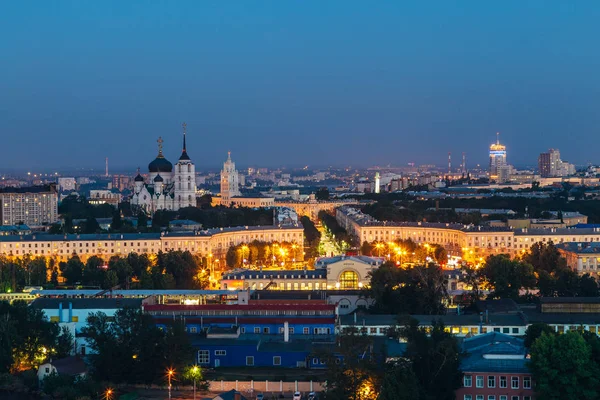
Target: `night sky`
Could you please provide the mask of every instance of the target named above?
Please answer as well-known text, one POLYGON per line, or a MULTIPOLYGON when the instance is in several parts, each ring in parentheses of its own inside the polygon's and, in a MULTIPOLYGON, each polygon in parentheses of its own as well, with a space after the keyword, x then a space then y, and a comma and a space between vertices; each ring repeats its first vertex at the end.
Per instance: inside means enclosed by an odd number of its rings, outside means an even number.
POLYGON ((188 153, 199 168, 218 168, 230 149, 238 166, 404 165, 408 162, 445 164, 449 150, 458 166, 461 152, 466 152, 469 165, 487 162, 487 149, 498 130, 508 149, 509 163, 535 165, 539 153, 551 147, 560 149, 564 159, 577 164, 599 162, 600 130, 600 1, 324 1, 320 0, 228 1, 102 1, 2 1, 0 8, 0 132, 2 140, 0 168, 24 168, 103 167, 107 155, 113 168, 145 168, 155 155, 158 135, 165 139, 165 155, 174 163, 180 154, 182 121, 188 125, 188 153))

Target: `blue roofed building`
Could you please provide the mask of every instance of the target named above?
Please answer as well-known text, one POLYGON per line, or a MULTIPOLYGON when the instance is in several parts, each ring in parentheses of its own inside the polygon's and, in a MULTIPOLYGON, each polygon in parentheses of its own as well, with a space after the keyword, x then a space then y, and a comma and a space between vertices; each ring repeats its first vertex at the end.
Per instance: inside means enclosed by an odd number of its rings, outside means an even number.
POLYGON ((485 334, 467 338, 461 343, 464 356, 461 362, 461 369, 464 374, 462 387, 456 391, 456 400, 488 400, 492 398, 498 400, 532 400, 534 396, 532 376, 527 366, 528 352, 522 339, 496 332, 485 334))

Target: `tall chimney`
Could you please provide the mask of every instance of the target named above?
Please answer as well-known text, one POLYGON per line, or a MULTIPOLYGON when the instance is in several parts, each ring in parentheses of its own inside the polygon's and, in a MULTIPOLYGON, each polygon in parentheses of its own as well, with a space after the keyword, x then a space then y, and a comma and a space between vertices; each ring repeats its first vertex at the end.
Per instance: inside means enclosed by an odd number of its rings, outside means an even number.
POLYGON ((73 307, 72 302, 69 302, 69 308, 68 321, 66 322, 72 322, 73 318, 73 307))
POLYGON ((62 323, 63 321, 63 306, 62 302, 60 303, 59 304, 59 323, 62 323))
POLYGON ((284 323, 284 342, 289 342, 289 323, 290 322, 286 321, 284 323))

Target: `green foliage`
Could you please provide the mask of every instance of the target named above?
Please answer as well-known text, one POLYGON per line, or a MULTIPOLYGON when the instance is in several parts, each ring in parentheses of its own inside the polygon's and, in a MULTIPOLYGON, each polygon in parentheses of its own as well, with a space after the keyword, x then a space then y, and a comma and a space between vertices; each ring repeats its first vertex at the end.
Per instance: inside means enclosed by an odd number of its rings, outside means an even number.
POLYGON ((336 353, 328 352, 317 355, 322 359, 324 359, 327 367, 326 373, 327 389, 325 395, 326 400, 376 400, 380 377, 379 364, 371 351, 373 342, 371 337, 361 334, 355 329, 345 332, 337 337, 336 353))
POLYGON ((164 383, 164 374, 167 368, 173 368, 178 373, 183 373, 186 367, 190 365, 194 355, 194 351, 189 342, 181 321, 174 321, 173 325, 164 331, 156 327, 151 317, 144 314, 139 310, 123 309, 115 313, 114 322, 110 323, 106 315, 102 313, 91 314, 87 320, 87 326, 82 329, 82 333, 86 335, 94 354, 90 355, 92 366, 92 375, 97 380, 118 383, 164 383))
POLYGON ((89 399, 98 398, 98 394, 101 390, 101 386, 97 383, 88 378, 82 377, 73 378, 72 376, 53 373, 44 378, 42 384, 43 392, 56 399, 73 400, 89 399))
POLYGON ((370 273, 370 283, 369 294, 374 300, 374 304, 370 310, 375 313, 384 314, 441 314, 446 310, 443 301, 447 296, 446 287, 446 279, 441 268, 433 264, 403 268, 399 268, 392 263, 384 263, 377 269, 370 273))
POLYGON ((62 262, 59 264, 61 271, 62 276, 66 279, 67 283, 72 285, 73 284, 82 282, 83 276, 84 264, 76 254, 72 254, 74 255, 66 262, 62 262))
POLYGON ((598 296, 599 292, 597 282, 588 274, 580 276, 568 267, 565 260, 552 242, 547 243, 536 243, 531 246, 530 251, 523 256, 523 260, 533 265, 534 270, 538 275, 538 280, 537 285, 542 296, 555 297, 553 296, 564 297, 580 296, 591 297, 598 296))
POLYGON ((58 336, 56 340, 56 357, 60 359, 66 357, 70 355, 74 352, 74 338, 72 334, 67 326, 63 326, 60 330, 60 334, 58 336))
POLYGON ((529 366, 535 381, 535 388, 538 398, 551 400, 590 399, 598 399, 598 381, 599 366, 592 358, 592 346, 588 344, 581 333, 576 331, 570 331, 561 335, 553 335, 542 334, 533 344, 531 348, 531 360, 529 366))
POLYGON ((387 365, 386 371, 383 380, 378 400, 412 400, 419 399, 419 384, 409 362, 402 360, 399 362, 387 365))
POLYGON ((304 232, 305 244, 307 249, 306 256, 309 258, 314 258, 318 256, 318 248, 321 238, 321 234, 309 217, 303 216, 299 218, 301 223, 304 228, 304 232))
POLYGON ((533 268, 530 264, 516 260, 511 260, 508 255, 500 254, 502 255, 493 255, 488 257, 485 264, 479 271, 480 276, 483 280, 485 284, 493 290, 492 297, 508 298, 517 299, 519 296, 519 291, 523 288, 529 289, 536 287, 536 281, 533 268))
POLYGON ((265 208, 254 208, 238 207, 234 208, 222 207, 200 208, 194 207, 188 207, 178 210, 177 218, 182 219, 187 219, 195 221, 202 224, 203 228, 211 228, 235 226, 264 226, 273 224, 273 210, 265 208))
POLYGON ((316 191, 315 196, 316 200, 322 201, 326 201, 330 200, 330 193, 327 187, 322 187, 316 191))
POLYGON ((530 348, 537 339, 543 334, 550 335, 556 334, 553 328, 547 324, 543 323, 535 323, 530 325, 529 325, 526 331, 524 340, 524 344, 526 348, 530 348))
POLYGON ((42 311, 29 307, 22 301, 16 301, 11 304, 7 302, 0 302, 0 358, 0 372, 16 371, 33 367, 39 365, 46 357, 50 356, 57 343, 59 331, 57 324, 49 322, 42 311))
POLYGON ((402 334, 407 340, 407 348, 405 356, 409 361, 419 387, 419 399, 426 400, 455 400, 454 392, 461 386, 462 376, 460 369, 460 352, 457 340, 451 333, 445 331, 444 325, 440 321, 434 322, 430 333, 426 332, 424 328, 419 328, 416 320, 411 319, 407 326, 403 329, 402 334))
POLYGON ((341 226, 339 224, 334 216, 323 210, 318 213, 318 217, 324 227, 325 227, 326 233, 336 244, 339 251, 343 252, 345 250, 351 245, 355 244, 355 238, 348 234, 346 230, 341 226))

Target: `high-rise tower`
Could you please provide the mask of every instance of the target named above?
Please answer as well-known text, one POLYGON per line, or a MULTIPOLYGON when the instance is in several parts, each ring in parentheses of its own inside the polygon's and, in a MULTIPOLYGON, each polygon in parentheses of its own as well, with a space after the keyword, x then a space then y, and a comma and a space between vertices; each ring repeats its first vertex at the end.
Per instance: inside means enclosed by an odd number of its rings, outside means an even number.
POLYGON ((499 167, 505 166, 507 157, 506 156, 506 146, 500 144, 499 139, 499 132, 496 132, 497 140, 495 144, 490 145, 489 156, 490 157, 489 170, 490 180, 498 180, 498 171, 499 167))
POLYGON ((221 172, 221 179, 220 190, 222 204, 229 204, 232 197, 239 196, 241 195, 239 188, 239 176, 238 172, 235 167, 235 163, 231 159, 231 152, 228 152, 228 157, 226 161, 223 166, 223 170, 221 172))
POLYGON ((175 169, 173 182, 174 186, 174 202, 177 208, 192 207, 196 207, 196 194, 195 171, 195 166, 192 162, 187 153, 186 142, 186 130, 187 126, 184 122, 182 125, 183 131, 183 142, 182 153, 178 161, 175 165, 175 169))

